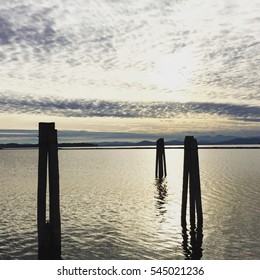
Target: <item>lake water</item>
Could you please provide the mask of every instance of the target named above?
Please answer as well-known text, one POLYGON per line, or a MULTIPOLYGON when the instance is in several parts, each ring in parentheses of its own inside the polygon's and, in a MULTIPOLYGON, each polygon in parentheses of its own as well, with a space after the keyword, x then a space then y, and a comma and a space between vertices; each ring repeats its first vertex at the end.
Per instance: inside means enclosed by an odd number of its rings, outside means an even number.
MULTIPOLYGON (((59 150, 62 236, 62 258, 68 259, 189 259, 192 248, 189 231, 183 232, 181 225, 181 206, 183 159, 183 150, 166 150, 167 169, 168 177, 160 186, 155 179, 155 150, 147 149, 135 149, 131 150, 59 150)), ((201 259, 260 259, 260 174, 259 169, 260 149, 199 149, 199 155, 204 223, 202 241, 200 248, 201 259)), ((0 150, 0 184, 1 188, 0 203, 0 259, 37 259, 37 226, 36 222, 37 170, 38 154, 37 150, 0 150)))

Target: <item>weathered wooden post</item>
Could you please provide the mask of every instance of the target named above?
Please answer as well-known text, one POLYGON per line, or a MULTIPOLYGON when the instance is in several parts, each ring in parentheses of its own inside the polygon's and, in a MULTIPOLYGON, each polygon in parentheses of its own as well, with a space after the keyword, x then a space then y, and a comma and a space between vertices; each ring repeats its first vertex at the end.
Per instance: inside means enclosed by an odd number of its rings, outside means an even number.
POLYGON ((183 178, 183 183, 182 202, 181 221, 183 227, 186 227, 186 214, 187 204, 188 186, 189 188, 190 210, 190 221, 191 229, 194 229, 196 224, 195 221, 196 213, 197 215, 197 227, 199 228, 203 226, 203 219, 201 197, 200 178, 199 167, 198 150, 197 143, 196 139, 192 136, 186 136, 184 144, 184 155, 183 178))
POLYGON ((166 167, 165 149, 164 146, 164 140, 163 138, 159 138, 156 143, 157 147, 156 152, 156 169, 155 174, 156 178, 162 179, 162 178, 167 176, 166 167))
POLYGON ((54 123, 39 123, 39 148, 38 177, 37 212, 38 240, 38 259, 61 259, 61 233, 60 214, 59 191, 59 182, 58 159, 58 152, 57 131, 54 123), (49 179, 49 223, 46 219, 46 204, 47 182, 47 172, 49 179), (48 172, 46 171, 48 166, 48 172))

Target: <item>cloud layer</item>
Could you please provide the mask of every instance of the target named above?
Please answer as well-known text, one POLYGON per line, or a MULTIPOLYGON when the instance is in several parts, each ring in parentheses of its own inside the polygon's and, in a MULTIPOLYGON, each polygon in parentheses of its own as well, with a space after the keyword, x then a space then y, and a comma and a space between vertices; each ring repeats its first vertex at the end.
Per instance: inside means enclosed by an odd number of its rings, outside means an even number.
MULTIPOLYGON (((175 93, 169 97, 173 99, 180 94, 192 102, 204 99, 214 102, 232 98, 234 103, 245 99, 249 105, 260 101, 260 58, 259 1, 237 0, 231 4, 227 1, 208 1, 200 0, 195 3, 191 0, 179 1, 150 0, 146 1, 78 0, 40 0, 36 2, 27 0, 13 1, 2 0, 0 4, 0 37, 1 91, 13 90, 17 92, 17 86, 23 92, 29 92, 38 95, 42 85, 46 86, 45 94, 60 94, 63 88, 74 87, 73 96, 89 98, 89 87, 93 90, 109 87, 123 95, 126 89, 136 89, 134 95, 138 96, 143 91, 151 92, 150 100, 155 93, 162 96, 166 93, 175 93), (54 87, 58 84, 61 89, 58 93, 54 87), (76 89, 80 86, 81 90, 76 89)), ((114 99, 110 90, 106 99, 114 99)))
POLYGON ((219 103, 209 103, 190 102, 186 103, 174 102, 131 102, 96 100, 74 99, 58 99, 54 97, 43 98, 39 99, 29 95, 25 96, 16 96, 4 94, 0 96, 0 113, 39 114, 52 116, 73 117, 77 117, 81 118, 88 117, 103 117, 126 118, 150 118, 161 119, 182 118, 196 115, 197 117, 206 118, 210 116, 222 116, 236 120, 241 120, 255 122, 260 122, 260 106, 255 106, 239 105, 219 103))
MULTIPOLYGON (((3 128, 24 128, 33 129, 38 121, 55 121, 63 129, 134 133, 149 133, 194 132, 208 131, 213 134, 217 131, 227 133, 245 134, 251 130, 258 135, 260 115, 260 41, 259 16, 260 4, 258 0, 249 1, 245 0, 229 1, 183 0, 179 1, 159 0, 134 1, 126 0, 12 0, 0 0, 0 118, 3 128)), ((26 139, 18 131, 17 138, 26 139)), ((11 138, 7 131, 2 137, 11 138)))

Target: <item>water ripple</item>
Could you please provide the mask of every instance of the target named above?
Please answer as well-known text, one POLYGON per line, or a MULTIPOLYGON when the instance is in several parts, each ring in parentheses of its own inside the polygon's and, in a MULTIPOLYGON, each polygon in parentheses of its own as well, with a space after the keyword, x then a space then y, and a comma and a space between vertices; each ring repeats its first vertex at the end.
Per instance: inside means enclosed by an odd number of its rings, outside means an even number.
MULTIPOLYGON (((104 151, 97 153, 86 151, 60 153, 61 195, 62 251, 63 259, 182 259, 191 257, 192 244, 190 231, 183 233, 180 220, 182 177, 182 155, 177 151, 172 150, 167 152, 167 163, 169 175, 166 180, 159 182, 154 180, 154 152, 147 150, 135 150, 131 151, 104 151), (136 162, 136 158, 143 159, 136 162), (114 170, 118 171, 115 177, 114 170), (111 156, 115 152, 117 156, 111 156)), ((203 259, 258 259, 260 255, 259 239, 260 223, 258 218, 260 214, 259 204, 260 198, 259 189, 258 154, 249 150, 246 155, 243 151, 215 150, 200 151, 202 199, 204 215, 203 241, 201 250, 203 259)), ((34 166, 37 154, 28 155, 29 151, 20 151, 14 156, 10 150, 10 157, 3 168, 1 160, 0 168, 6 171, 1 177, 1 181, 4 185, 0 199, 0 259, 37 259, 36 198, 36 174, 34 166), (19 168, 19 176, 9 180, 12 163, 11 156, 19 168)))

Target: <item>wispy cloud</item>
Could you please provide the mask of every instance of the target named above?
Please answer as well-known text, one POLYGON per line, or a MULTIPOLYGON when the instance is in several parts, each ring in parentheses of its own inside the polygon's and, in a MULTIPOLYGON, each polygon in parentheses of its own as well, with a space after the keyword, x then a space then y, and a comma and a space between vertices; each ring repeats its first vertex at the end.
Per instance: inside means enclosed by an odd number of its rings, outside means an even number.
MULTIPOLYGON (((149 133, 193 132, 210 131, 245 133, 259 130, 260 112, 260 50, 259 15, 260 5, 258 0, 217 1, 193 0, 178 1, 158 0, 135 1, 115 0, 18 0, 12 1, 0 0, 0 117, 3 128, 33 128, 38 121, 54 121, 63 129, 72 129, 114 132, 137 132, 146 133, 149 126, 149 133)), ((22 140, 31 135, 28 131, 28 135, 19 134, 22 140)), ((6 139, 11 136, 2 134, 6 139)))
POLYGON ((69 38, 58 29, 56 25, 55 12, 56 6, 49 3, 45 6, 41 5, 34 6, 29 1, 25 1, 21 4, 6 3, 2 9, 0 8, 0 44, 5 55, 1 60, 10 63, 14 62, 29 63, 33 63, 34 61, 38 61, 42 62, 50 60, 50 55, 56 53, 71 43, 70 42, 69 38), (8 49, 8 53, 4 52, 8 49))
MULTIPOLYGON (((122 1, 94 0, 38 1, 20 0, 22 1, 0 1, 0 60, 4 67, 0 71, 1 78, 6 80, 5 90, 11 90, 13 82, 19 83, 25 80, 32 93, 36 82, 49 86, 50 91, 56 91, 52 86, 53 79, 64 88, 71 84, 87 88, 94 84, 97 88, 110 86, 123 93, 126 88, 138 89, 136 95, 145 90, 154 94, 153 87, 159 95, 168 92, 178 93, 179 88, 171 80, 187 77, 187 88, 182 89, 182 95, 189 95, 190 102, 197 99, 189 94, 191 88, 195 88, 200 96, 214 101, 231 97, 235 100, 260 100, 260 83, 259 74, 260 68, 259 27, 259 4, 257 0, 250 1, 240 0, 231 5, 226 1, 175 1, 122 1), (189 48, 191 56, 196 62, 191 70, 190 60, 182 61, 181 67, 177 67, 179 54, 189 48), (163 58, 167 60, 172 57, 172 64, 165 68, 161 64, 163 58), (160 83, 166 74, 170 82, 160 83), (140 80, 139 76, 146 77, 151 75, 152 79, 140 80), (101 77, 109 77, 104 82, 101 77), (112 71, 116 71, 114 75, 109 75, 112 71), (212 88, 218 88, 212 93, 212 88), (120 70, 124 73, 120 77, 120 70), (156 83, 155 76, 159 77, 156 83)), ((79 92, 75 89, 74 95, 79 96, 79 92)), ((84 93, 87 99, 88 93, 84 93)))
POLYGON ((196 115, 206 119, 208 115, 224 116, 232 119, 256 122, 260 121, 260 106, 254 106, 230 104, 206 102, 201 103, 197 102, 179 103, 181 102, 132 102, 114 101, 96 100, 74 99, 59 99, 55 97, 41 98, 37 98, 30 95, 20 96, 14 96, 11 94, 1 94, 0 99, 0 112, 4 113, 39 114, 43 114, 53 116, 76 117, 82 118, 85 117, 104 117, 127 118, 152 118, 159 119, 182 118, 188 115, 196 115))

